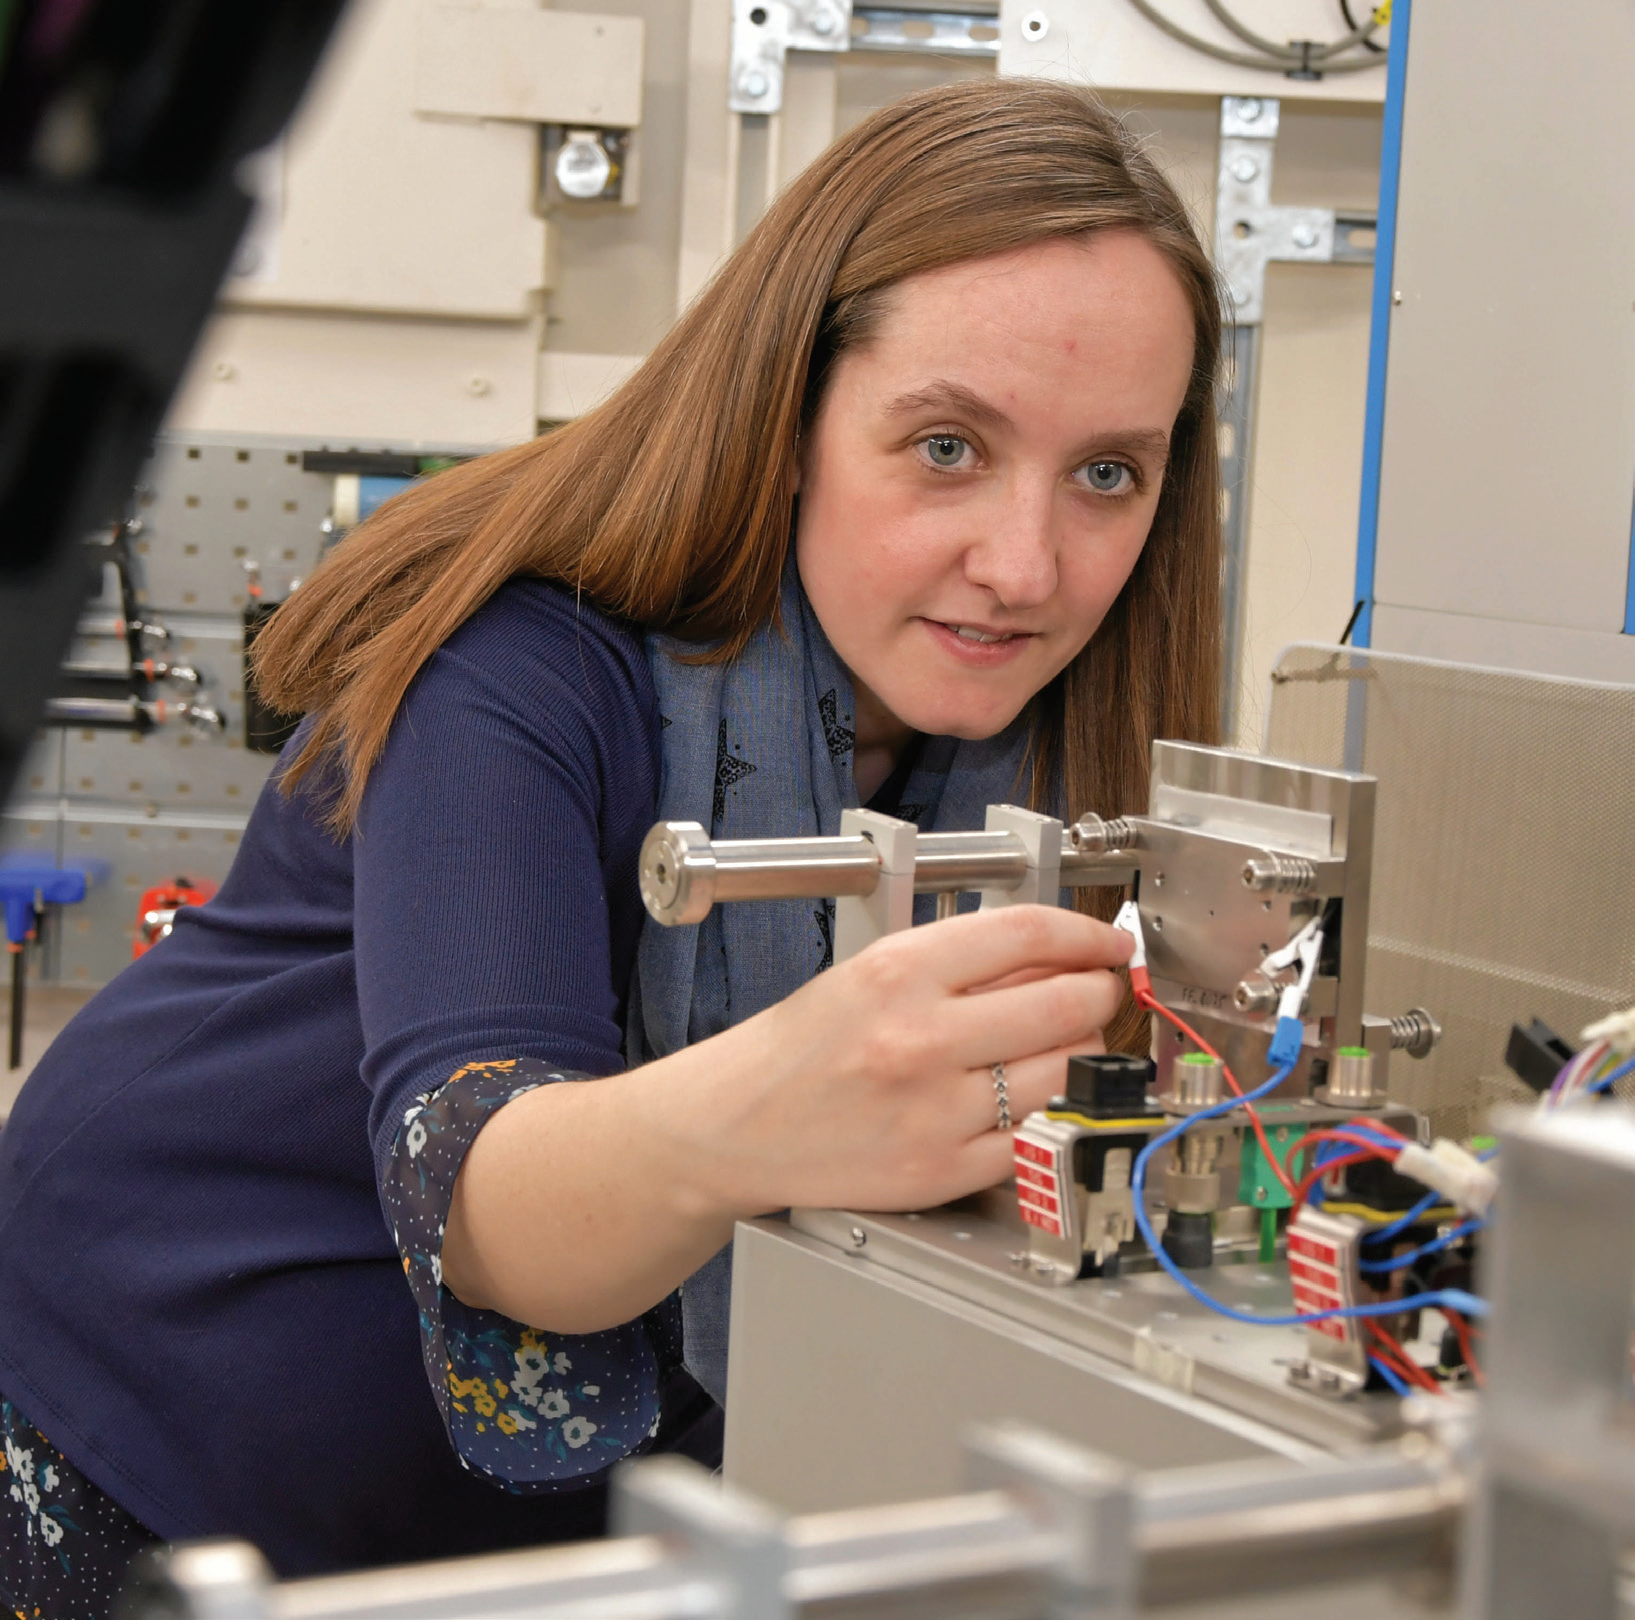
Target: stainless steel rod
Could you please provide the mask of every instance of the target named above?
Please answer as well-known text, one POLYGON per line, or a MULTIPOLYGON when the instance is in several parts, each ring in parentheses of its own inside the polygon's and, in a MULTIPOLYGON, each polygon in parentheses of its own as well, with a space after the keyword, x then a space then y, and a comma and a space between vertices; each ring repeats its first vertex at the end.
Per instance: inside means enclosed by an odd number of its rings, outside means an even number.
POLYGON ((811 898, 871 894, 879 882, 880 859, 874 845, 865 837, 766 840, 715 840, 710 847, 715 860, 715 897, 717 901, 788 898, 811 898))

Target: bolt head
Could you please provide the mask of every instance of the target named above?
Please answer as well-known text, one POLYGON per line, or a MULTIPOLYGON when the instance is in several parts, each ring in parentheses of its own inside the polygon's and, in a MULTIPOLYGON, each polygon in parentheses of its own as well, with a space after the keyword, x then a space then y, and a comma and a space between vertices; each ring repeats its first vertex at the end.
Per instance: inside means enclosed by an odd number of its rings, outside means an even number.
POLYGON ((1240 283, 1233 283, 1230 292, 1234 305, 1241 308, 1246 307, 1253 301, 1250 289, 1240 283))
POLYGON ((812 19, 810 25, 813 32, 818 35, 826 37, 834 31, 835 20, 828 12, 821 12, 812 19))
POLYGON ((1256 1187, 1254 1201, 1258 1204, 1263 1204, 1268 1196, 1265 1187, 1256 1187))
POLYGON ((744 95, 751 99, 762 99, 769 93, 770 84, 766 75, 759 71, 751 71, 744 76, 741 85, 744 95))
POLYGON ((867 1235, 864 1229, 860 1227, 853 1227, 850 1231, 850 1239, 854 1247, 860 1248, 866 1245, 867 1235))
POLYGON ((1261 172, 1259 163, 1252 157, 1246 154, 1238 157, 1233 163, 1230 171, 1234 179, 1243 184, 1248 184, 1257 178, 1261 172))
POLYGON ((1315 228, 1309 224, 1303 222, 1296 225, 1291 233, 1293 244, 1303 250, 1309 250, 1317 245, 1318 234, 1315 228))
POLYGON ((1264 110, 1262 101, 1258 98, 1245 98, 1239 102, 1237 112, 1240 120, 1247 123, 1251 123, 1259 120, 1264 110))

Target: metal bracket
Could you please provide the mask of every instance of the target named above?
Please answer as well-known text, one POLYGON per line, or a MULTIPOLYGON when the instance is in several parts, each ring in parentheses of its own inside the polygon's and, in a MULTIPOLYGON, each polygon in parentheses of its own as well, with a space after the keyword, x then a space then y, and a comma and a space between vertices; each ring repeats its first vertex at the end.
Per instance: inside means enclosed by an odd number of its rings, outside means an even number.
POLYGON ((783 1517, 757 1499, 718 1480, 699 1465, 676 1455, 645 1460, 640 1467, 617 1470, 613 1476, 612 1533, 616 1536, 656 1536, 682 1544, 682 1560, 712 1592, 713 1602, 698 1607, 713 1620, 785 1620, 794 1614, 785 1590, 790 1558, 783 1517))
POLYGON ((881 937, 912 927, 918 828, 913 824, 866 809, 849 809, 841 811, 840 836, 866 836, 880 853, 880 879, 870 894, 841 896, 836 900, 834 958, 836 964, 849 959, 881 937))
MULTIPOLYGON (((1274 98, 1222 97, 1220 148, 1217 174, 1216 259, 1226 281, 1234 318, 1241 325, 1259 323, 1263 314, 1265 268, 1269 261, 1328 263, 1335 261, 1336 217, 1334 209, 1273 206, 1270 199, 1272 168, 1281 105, 1274 98)), ((1352 231, 1347 232, 1346 261, 1367 262, 1373 256, 1352 243, 1352 231)), ((1360 216, 1351 215, 1347 223, 1360 231, 1366 227, 1360 216)))
POLYGON ((985 831, 1012 833, 1020 839, 1027 853, 1027 876, 1019 887, 1007 890, 982 890, 981 908, 985 910, 1020 904, 1059 904, 1063 822, 1021 807, 1006 805, 990 805, 986 810, 985 831))
POLYGON ((1125 1620, 1135 1614, 1139 1563, 1135 1536, 1136 1508, 1133 1473, 1112 1460, 1018 1423, 997 1423, 972 1429, 963 1437, 967 1483, 974 1489, 1001 1489, 1009 1492, 1061 1536, 1061 1550, 1053 1565, 1051 1620, 1125 1620))
POLYGON ((849 49, 852 15, 851 0, 733 0, 729 106, 732 112, 769 114, 781 111, 786 54, 791 49, 837 52, 849 49))

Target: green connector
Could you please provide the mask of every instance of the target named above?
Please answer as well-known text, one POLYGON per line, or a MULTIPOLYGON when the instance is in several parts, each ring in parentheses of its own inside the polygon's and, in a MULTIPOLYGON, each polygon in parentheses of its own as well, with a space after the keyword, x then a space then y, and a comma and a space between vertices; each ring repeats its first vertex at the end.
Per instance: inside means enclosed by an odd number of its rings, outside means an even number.
MULTIPOLYGON (((1245 1132, 1242 1142, 1239 1199, 1241 1203, 1264 1210, 1289 1208, 1293 1199, 1267 1160, 1258 1140, 1251 1132, 1245 1132)), ((1287 1172, 1289 1156, 1299 1147, 1308 1127, 1301 1125, 1268 1125, 1265 1132, 1279 1163, 1287 1172)))

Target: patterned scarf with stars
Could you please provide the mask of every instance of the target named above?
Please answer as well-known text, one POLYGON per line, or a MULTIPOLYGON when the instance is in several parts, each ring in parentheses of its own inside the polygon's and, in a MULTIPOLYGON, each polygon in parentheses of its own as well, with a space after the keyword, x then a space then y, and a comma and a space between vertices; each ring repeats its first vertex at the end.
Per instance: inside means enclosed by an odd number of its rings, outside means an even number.
MULTIPOLYGON (((853 695, 849 674, 835 654, 801 588, 792 546, 781 584, 781 628, 765 625, 730 665, 698 665, 680 661, 698 646, 653 633, 646 642, 658 698, 662 760, 659 819, 701 821, 717 839, 837 835, 841 809, 858 804, 853 774, 853 695)), ((832 961, 832 903, 793 900, 717 906, 698 926, 667 928, 645 921, 630 998, 627 1050, 632 1067, 713 1035, 783 1000, 832 961)), ((1026 724, 1021 719, 995 738, 979 742, 927 738, 894 812, 928 831, 980 830, 989 803, 1026 802, 1026 724)), ((693 1375, 717 1400, 725 1400, 731 1245, 687 1281, 682 1290, 686 1362, 693 1375)), ((915 908, 929 915, 930 896, 915 908)))

